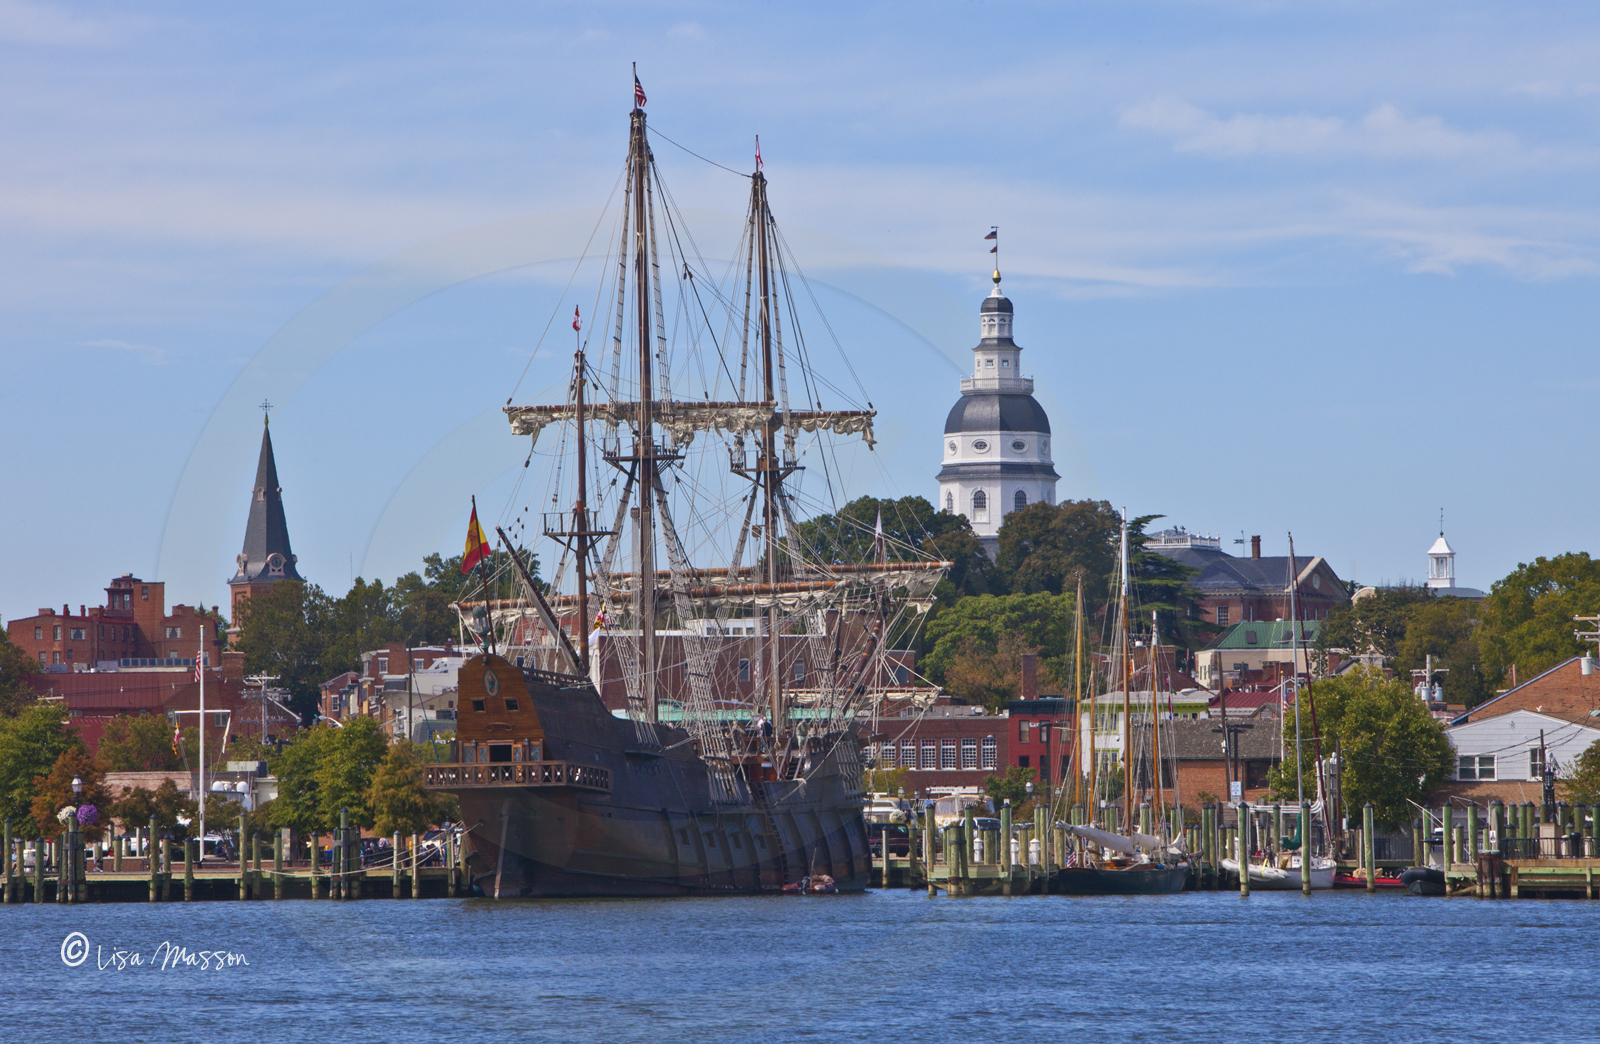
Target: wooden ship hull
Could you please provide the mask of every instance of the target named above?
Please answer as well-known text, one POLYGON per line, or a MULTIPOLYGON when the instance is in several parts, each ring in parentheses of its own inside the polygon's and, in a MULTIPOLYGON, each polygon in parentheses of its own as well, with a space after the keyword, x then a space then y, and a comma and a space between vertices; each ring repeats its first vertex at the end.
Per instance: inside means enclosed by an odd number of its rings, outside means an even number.
POLYGON ((832 875, 840 891, 865 890, 872 871, 857 767, 844 762, 857 756, 854 738, 833 736, 814 739, 816 755, 795 752, 782 772, 758 751, 729 772, 719 774, 699 753, 689 732, 666 724, 638 722, 609 713, 588 680, 521 668, 490 654, 469 659, 460 674, 458 761, 427 767, 428 786, 457 795, 469 849, 474 884, 490 897, 625 896, 776 893, 805 876, 832 875))

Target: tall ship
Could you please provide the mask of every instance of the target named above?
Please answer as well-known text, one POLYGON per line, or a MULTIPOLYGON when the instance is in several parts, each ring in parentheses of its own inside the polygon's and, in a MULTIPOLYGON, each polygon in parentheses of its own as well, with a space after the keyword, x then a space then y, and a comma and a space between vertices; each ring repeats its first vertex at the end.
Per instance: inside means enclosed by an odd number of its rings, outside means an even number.
POLYGON ((909 681, 890 656, 890 639, 916 623, 948 565, 837 512, 839 445, 859 438, 872 447, 874 412, 863 389, 854 403, 839 390, 853 381, 847 352, 835 339, 839 365, 817 366, 799 323, 817 307, 771 213, 758 139, 742 238, 719 276, 700 252, 655 163, 642 90, 636 78, 627 159, 595 237, 610 253, 578 264, 597 281, 589 323, 573 308, 574 361, 563 402, 505 405, 512 435, 526 438, 549 476, 539 513, 514 505, 482 534, 495 540, 495 586, 511 581, 510 596, 495 597, 486 575, 481 598, 457 606, 483 645, 460 669, 453 761, 427 766, 427 785, 458 797, 475 884, 488 896, 635 896, 754 893, 867 887, 872 866, 863 816, 863 753, 880 699, 909 681), (529 537, 552 540, 554 567, 536 578, 525 542, 529 537))

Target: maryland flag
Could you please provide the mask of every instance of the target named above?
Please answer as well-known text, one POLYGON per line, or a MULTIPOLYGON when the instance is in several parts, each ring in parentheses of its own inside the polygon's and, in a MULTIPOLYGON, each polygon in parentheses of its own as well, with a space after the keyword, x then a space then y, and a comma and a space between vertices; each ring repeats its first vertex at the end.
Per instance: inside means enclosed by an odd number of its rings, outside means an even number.
POLYGON ((175 726, 172 742, 172 747, 174 755, 180 755, 180 747, 181 733, 179 728, 175 726))
POLYGON ((479 523, 474 500, 472 511, 467 534, 461 570, 463 575, 469 574, 473 567, 491 554, 491 548, 485 538, 479 523))

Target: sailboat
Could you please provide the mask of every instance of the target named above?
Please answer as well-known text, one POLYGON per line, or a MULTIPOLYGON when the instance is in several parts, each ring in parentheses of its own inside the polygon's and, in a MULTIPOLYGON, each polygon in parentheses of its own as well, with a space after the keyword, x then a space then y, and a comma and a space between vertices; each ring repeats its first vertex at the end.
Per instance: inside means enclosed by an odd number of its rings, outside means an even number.
MULTIPOLYGON (((1179 839, 1134 830, 1135 762, 1132 691, 1135 677, 1128 630, 1130 585, 1128 521, 1124 511, 1121 528, 1118 608, 1113 640, 1123 702, 1120 716, 1122 784, 1121 831, 1089 825, 1067 825, 1066 830, 1081 842, 1072 864, 1056 872, 1053 889, 1070 894, 1173 894, 1184 890, 1192 869, 1179 839)), ((1161 722, 1156 700, 1156 648, 1152 644, 1150 660, 1150 722, 1152 782, 1156 791, 1157 819, 1161 819, 1161 722)), ((1104 781, 1091 749, 1091 808, 1098 807, 1104 781)), ((1091 742, 1095 725, 1092 709, 1089 726, 1091 742)))
POLYGON ((615 229, 597 298, 607 303, 597 362, 575 311, 577 350, 564 402, 505 406, 511 432, 535 442, 547 427, 559 436, 551 500, 562 506, 533 528, 562 548, 547 592, 533 576, 521 545, 531 509, 495 528, 521 597, 464 602, 457 608, 485 643, 459 670, 458 727, 450 762, 426 767, 428 785, 458 797, 475 887, 493 897, 777 893, 806 879, 848 892, 867 887, 872 862, 862 811, 870 710, 896 672, 885 656, 890 637, 931 604, 933 588, 951 564, 902 549, 859 562, 808 542, 795 519, 806 449, 857 434, 871 447, 873 408, 823 409, 820 399, 847 382, 817 372, 797 324, 796 270, 769 205, 758 144, 742 241, 723 284, 713 278, 657 170, 637 80, 615 229), (669 330, 662 290, 675 277, 680 307, 669 330))
MULTIPOLYGON (((1295 746, 1298 803, 1296 807, 1297 825, 1295 843, 1279 854, 1275 861, 1255 861, 1246 857, 1246 867, 1251 887, 1266 890, 1328 890, 1333 888, 1337 865, 1335 860, 1310 853, 1311 823, 1299 820, 1299 809, 1306 808, 1301 750, 1300 694, 1299 673, 1301 637, 1297 595, 1299 580, 1291 534, 1289 534, 1289 572, 1287 592, 1290 604, 1291 641, 1290 682, 1295 692, 1295 746)), ((1324 785, 1324 768, 1317 742, 1318 801, 1308 810, 1323 815, 1325 827, 1331 823, 1324 785)), ((1240 872, 1238 857, 1227 857, 1218 861, 1223 869, 1235 874, 1240 872)))

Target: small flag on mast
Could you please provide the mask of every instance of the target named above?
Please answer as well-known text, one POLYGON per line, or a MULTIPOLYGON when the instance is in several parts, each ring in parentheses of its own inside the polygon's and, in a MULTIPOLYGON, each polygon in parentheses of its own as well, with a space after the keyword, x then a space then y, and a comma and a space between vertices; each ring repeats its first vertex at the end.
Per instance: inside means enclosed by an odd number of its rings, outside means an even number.
POLYGON ((762 170, 763 164, 759 139, 759 135, 756 135, 755 159, 758 171, 762 170))
POLYGON ((479 523, 474 502, 470 519, 461 569, 463 575, 469 574, 471 569, 490 554, 490 546, 486 540, 479 523))
POLYGON ((180 740, 181 734, 179 729, 175 725, 175 729, 172 742, 173 753, 177 756, 180 752, 180 740))
POLYGON ((881 506, 878 510, 874 532, 874 540, 875 552, 880 563, 886 562, 886 542, 882 523, 881 506))
POLYGON ((572 328, 576 331, 581 331, 581 318, 579 308, 575 306, 574 317, 572 324, 572 328))
POLYGON ((647 98, 637 75, 636 62, 634 68, 634 83, 635 87, 634 98, 636 107, 642 108, 647 103, 647 98))
POLYGON ((991 248, 990 253, 997 253, 998 245, 997 241, 998 235, 997 227, 993 227, 991 231, 983 238, 986 240, 995 240, 995 246, 991 248))

